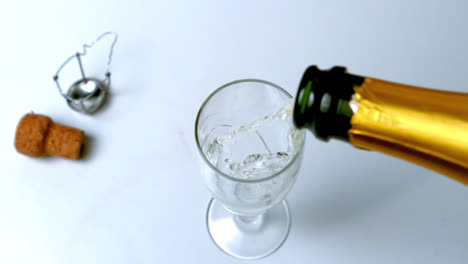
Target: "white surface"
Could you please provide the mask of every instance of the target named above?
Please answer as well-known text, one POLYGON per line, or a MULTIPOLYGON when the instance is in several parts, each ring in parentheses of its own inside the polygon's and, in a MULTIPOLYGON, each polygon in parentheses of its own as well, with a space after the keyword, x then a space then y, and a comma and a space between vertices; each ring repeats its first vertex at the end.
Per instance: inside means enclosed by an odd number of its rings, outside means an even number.
MULTIPOLYGON (((349 72, 406 83, 451 90, 468 91, 466 80, 468 73, 467 1, 459 1, 311 1, 34 1, 3 1, 0 5, 0 71, 1 75, 0 184, 0 263, 100 263, 235 263, 239 262, 219 251, 210 240, 205 228, 204 217, 210 195, 203 185, 197 165, 193 129, 196 113, 203 100, 218 86, 239 78, 260 78, 276 83, 294 94, 305 67, 314 63, 325 69, 337 64, 346 66, 349 72), (107 109, 92 117, 82 115, 70 110, 57 92, 51 77, 64 59, 106 30, 116 30, 120 35, 112 67, 113 76, 112 99, 107 109), (88 159, 76 162, 56 158, 33 159, 17 154, 13 146, 16 125, 21 116, 30 110, 49 115, 57 122, 81 128, 94 139, 88 159)), ((360 151, 339 142, 321 143, 308 134, 305 159, 298 181, 288 198, 292 210, 293 224, 289 239, 278 252, 257 263, 468 263, 468 188, 445 177, 399 160, 370 152, 360 151)))

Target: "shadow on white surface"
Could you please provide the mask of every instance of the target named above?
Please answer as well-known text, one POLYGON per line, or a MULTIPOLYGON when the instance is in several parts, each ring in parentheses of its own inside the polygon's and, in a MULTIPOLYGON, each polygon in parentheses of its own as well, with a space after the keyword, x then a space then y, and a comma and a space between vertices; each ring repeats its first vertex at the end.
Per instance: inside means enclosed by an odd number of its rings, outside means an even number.
POLYGON ((385 169, 377 165, 372 168, 366 169, 366 173, 359 173, 356 169, 347 173, 342 171, 334 170, 330 170, 327 175, 321 176, 332 180, 323 183, 311 182, 308 187, 311 191, 310 199, 302 200, 298 207, 302 209, 293 212, 294 223, 301 232, 306 232, 306 236, 313 236, 321 232, 331 231, 350 227, 362 219, 379 211, 387 205, 415 190, 417 186, 423 184, 420 178, 403 173, 404 170, 393 170, 389 168, 385 169))
POLYGON ((93 146, 97 145, 95 143, 96 139, 92 136, 88 134, 85 134, 84 144, 83 144, 81 152, 81 160, 83 161, 87 161, 93 158, 93 146))

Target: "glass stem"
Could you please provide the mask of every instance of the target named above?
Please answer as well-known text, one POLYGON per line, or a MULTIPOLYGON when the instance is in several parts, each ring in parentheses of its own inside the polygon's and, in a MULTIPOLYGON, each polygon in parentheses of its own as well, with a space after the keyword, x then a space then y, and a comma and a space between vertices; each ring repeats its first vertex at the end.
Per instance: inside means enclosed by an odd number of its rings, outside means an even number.
POLYGON ((259 214, 261 215, 251 216, 239 215, 235 215, 234 219, 239 229, 246 231, 257 231, 263 226, 264 220, 264 214, 259 214))
POLYGON ((250 223, 260 220, 260 219, 262 216, 263 215, 249 216, 245 216, 239 215, 238 217, 240 221, 244 222, 245 223, 250 223))

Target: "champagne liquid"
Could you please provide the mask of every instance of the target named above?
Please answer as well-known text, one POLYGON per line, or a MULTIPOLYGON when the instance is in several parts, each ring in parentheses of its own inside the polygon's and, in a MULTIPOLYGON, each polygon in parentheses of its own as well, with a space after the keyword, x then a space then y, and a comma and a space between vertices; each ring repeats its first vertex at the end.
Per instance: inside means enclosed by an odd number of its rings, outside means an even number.
POLYGON ((213 165, 230 176, 246 180, 252 180, 264 178, 272 175, 278 172, 286 166, 294 155, 299 141, 300 134, 292 125, 290 121, 293 110, 293 101, 291 100, 285 106, 275 113, 266 116, 247 125, 235 129, 228 133, 216 137, 209 145, 207 149, 206 156, 213 165), (264 138, 269 138, 274 140, 287 142, 286 149, 278 149, 264 138), (257 153, 250 153, 237 149, 240 146, 257 146, 257 153), (237 159, 231 155, 235 152, 242 152, 243 158, 237 159), (287 137, 283 139, 279 137, 287 137))
POLYGON ((217 199, 221 201, 226 208, 234 213, 245 215, 259 215, 284 199, 294 182, 299 167, 299 163, 291 169, 287 170, 271 179, 267 178, 281 171, 290 164, 300 150, 305 134, 295 128, 292 121, 293 103, 292 100, 278 111, 248 124, 234 129, 229 125, 224 125, 220 127, 222 131, 214 129, 205 142, 209 142, 203 148, 208 161, 220 171, 229 176, 243 181, 232 181, 210 169, 205 173, 209 188, 217 199))

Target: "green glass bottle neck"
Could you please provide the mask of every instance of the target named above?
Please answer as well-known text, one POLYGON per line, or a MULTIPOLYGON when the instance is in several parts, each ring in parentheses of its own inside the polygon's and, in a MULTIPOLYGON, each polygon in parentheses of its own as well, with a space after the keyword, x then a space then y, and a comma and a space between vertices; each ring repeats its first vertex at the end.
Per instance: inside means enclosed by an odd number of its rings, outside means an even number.
POLYGON ((360 85, 364 82, 364 78, 359 76, 348 74, 344 67, 334 67, 328 71, 323 71, 314 66, 310 66, 305 72, 302 78, 297 94, 295 103, 293 119, 297 128, 306 128, 312 131, 317 138, 327 141, 332 138, 349 141, 348 131, 351 129, 351 119, 353 112, 349 103, 354 93, 354 86, 360 85))

